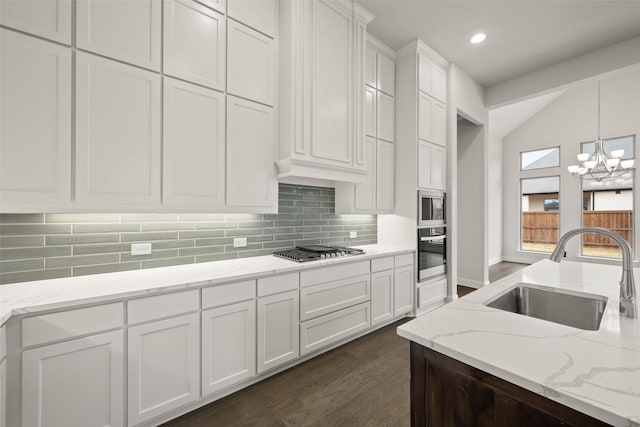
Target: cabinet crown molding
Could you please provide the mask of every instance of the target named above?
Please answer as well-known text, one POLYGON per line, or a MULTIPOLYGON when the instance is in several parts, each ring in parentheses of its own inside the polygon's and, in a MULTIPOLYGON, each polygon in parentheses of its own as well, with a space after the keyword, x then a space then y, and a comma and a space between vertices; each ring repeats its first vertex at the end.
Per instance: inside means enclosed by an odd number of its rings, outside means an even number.
POLYGON ((396 52, 396 56, 399 58, 407 55, 412 54, 418 53, 426 56, 432 61, 444 68, 447 69, 449 68, 450 62, 441 55, 436 51, 421 40, 419 39, 415 39, 396 52))
POLYGON ((373 14, 363 7, 357 3, 354 2, 354 15, 357 20, 362 22, 366 25, 374 19, 375 17, 373 14))

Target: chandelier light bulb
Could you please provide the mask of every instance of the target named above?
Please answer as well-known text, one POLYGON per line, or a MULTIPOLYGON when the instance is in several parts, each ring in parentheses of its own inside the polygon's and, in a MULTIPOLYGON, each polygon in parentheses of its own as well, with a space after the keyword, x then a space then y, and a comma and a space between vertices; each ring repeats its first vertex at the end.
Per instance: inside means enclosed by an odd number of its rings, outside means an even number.
POLYGON ((571 165, 567 167, 568 171, 568 172, 573 174, 574 173, 578 172, 580 168, 580 166, 576 165, 571 165))
POLYGON ((628 169, 633 167, 634 163, 634 159, 628 159, 626 160, 622 160, 620 163, 621 167, 625 169, 628 169))
POLYGON ((589 153, 581 153, 577 155, 577 158, 579 162, 583 162, 589 159, 589 153))
POLYGON ((624 154, 624 149, 618 149, 620 150, 615 150, 611 151, 611 156, 616 159, 621 159, 624 154))
POLYGON ((612 169, 616 167, 620 163, 620 159, 618 158, 612 158, 606 160, 606 164, 609 169, 612 169))
POLYGON ((584 166, 588 169, 593 169, 595 166, 597 162, 595 160, 592 160, 584 162, 584 166))

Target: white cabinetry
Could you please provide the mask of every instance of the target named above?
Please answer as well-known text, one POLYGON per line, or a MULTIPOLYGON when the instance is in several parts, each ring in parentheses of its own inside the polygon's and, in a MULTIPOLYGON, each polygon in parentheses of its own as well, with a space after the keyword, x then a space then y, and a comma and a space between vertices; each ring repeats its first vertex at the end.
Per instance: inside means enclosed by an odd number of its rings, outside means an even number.
POLYGON ((245 379, 253 377, 256 373, 256 304, 254 299, 247 301, 203 311, 202 316, 202 392, 204 396, 222 389, 245 379))
POLYGON ((124 392, 123 388, 124 370, 123 350, 124 352, 123 332, 119 330, 28 350, 22 353, 22 427, 61 426, 98 426, 119 427, 124 425, 124 392))
POLYGON ((157 0, 133 1, 80 0, 76 2, 76 41, 77 47, 157 71, 160 70, 161 3, 157 0))
POLYGON ((301 355, 304 355, 335 343, 365 330, 370 327, 370 303, 366 302, 343 309, 308 321, 300 324, 301 355))
POLYGON ((276 33, 278 14, 278 0, 228 0, 228 15, 232 18, 241 22, 273 38, 276 33))
POLYGON ((163 111, 163 202, 168 205, 208 207, 214 209, 225 205, 225 139, 226 135, 225 122, 225 97, 222 93, 166 77, 164 78, 163 111))
POLYGON ((372 272, 371 277, 371 321, 372 325, 382 323, 394 317, 394 307, 393 303, 394 291, 394 274, 393 269, 382 271, 372 272))
POLYGON ((262 212, 277 212, 277 182, 273 160, 275 135, 273 113, 273 108, 231 96, 227 96, 227 205, 235 207, 260 207, 262 212))
POLYGON ((299 313, 299 290, 294 290, 283 293, 259 298, 257 303, 258 311, 258 334, 257 369, 259 373, 278 366, 288 361, 296 359, 299 355, 299 335, 298 331, 299 313))
POLYGON ((38 1, 12 0, 2 0, 0 3, 0 24, 12 28, 65 44, 71 44, 72 0, 38 1))
POLYGON ((418 296, 417 309, 420 311, 431 308, 439 304, 442 304, 446 297, 447 280, 446 276, 440 276, 432 280, 425 282, 420 282, 417 291, 418 296))
POLYGON ((444 147, 431 143, 423 141, 418 141, 418 162, 419 166, 418 175, 418 187, 423 188, 442 190, 446 190, 446 151, 444 147))
POLYGON ((395 75, 394 70, 393 51, 369 35, 366 52, 365 60, 364 111, 364 136, 363 154, 364 166, 367 173, 365 182, 360 184, 336 183, 336 213, 393 213, 395 205, 395 148, 393 143, 395 139, 395 100, 388 93, 394 94, 395 75), (389 93, 382 92, 379 87, 384 87, 389 93))
POLYGON ((446 146, 446 116, 444 104, 436 100, 421 92, 419 94, 419 138, 442 146, 446 146))
POLYGON ((200 354, 199 317, 197 313, 186 315, 130 327, 128 333, 128 426, 134 426, 198 399, 200 395, 200 383, 199 366, 200 354))
POLYGON ((78 52, 76 62, 76 195, 78 202, 90 210, 99 206, 118 206, 160 204, 160 75, 89 54, 78 52))
POLYGON ((313 2, 289 1, 280 4, 281 40, 281 123, 281 143, 278 164, 280 177, 293 176, 351 182, 363 182, 365 178, 362 161, 362 120, 363 97, 365 25, 373 18, 356 3, 331 0, 318 0, 313 2))
POLYGON ((413 308, 413 296, 415 284, 413 257, 413 254, 409 254, 405 255, 399 255, 395 257, 394 284, 394 315, 397 316, 410 312, 413 308))
POLYGON ((12 209, 19 212, 32 211, 21 206, 39 205, 44 208, 70 202, 71 196, 71 51, 59 45, 4 29, 0 29, 0 136, 0 198, 3 212, 12 209))
POLYGON ((446 72, 445 68, 437 64, 426 55, 423 53, 418 53, 418 86, 419 90, 442 102, 446 102, 446 72))
POLYGON ((169 75, 219 90, 225 90, 225 62, 226 32, 224 15, 214 11, 194 0, 164 0, 164 72, 169 75))

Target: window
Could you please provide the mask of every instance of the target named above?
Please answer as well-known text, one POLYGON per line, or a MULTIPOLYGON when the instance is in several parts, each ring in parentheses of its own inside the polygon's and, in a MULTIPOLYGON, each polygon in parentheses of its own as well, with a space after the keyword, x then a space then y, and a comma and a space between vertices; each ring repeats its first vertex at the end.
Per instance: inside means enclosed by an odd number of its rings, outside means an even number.
MULTIPOLYGON (((633 211, 634 199, 633 194, 634 176, 632 172, 619 177, 600 180, 582 180, 582 225, 606 228, 617 233, 633 246, 633 211)), ((596 234, 585 234, 582 239, 582 255, 605 258, 621 258, 621 252, 617 244, 608 237, 596 234)), ((622 158, 633 158, 635 141, 633 136, 603 140, 603 147, 606 153, 610 154, 612 150, 624 149, 624 154, 622 158)), ((594 142, 582 143, 582 151, 592 153, 595 146, 594 142)))
POLYGON ((559 238, 559 196, 560 180, 559 176, 537 178, 527 178, 521 179, 521 249, 526 251, 543 252, 552 252, 559 238))
POLYGON ((555 167, 560 167, 560 157, 559 153, 560 151, 559 147, 555 147, 551 148, 521 152, 521 171, 555 167))

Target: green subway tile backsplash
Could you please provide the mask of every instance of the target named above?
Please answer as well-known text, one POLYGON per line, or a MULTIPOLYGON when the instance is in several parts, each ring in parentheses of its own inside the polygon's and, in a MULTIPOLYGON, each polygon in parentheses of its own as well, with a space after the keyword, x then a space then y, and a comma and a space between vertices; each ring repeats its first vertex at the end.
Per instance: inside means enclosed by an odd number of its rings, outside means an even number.
POLYGON ((359 245, 377 243, 377 218, 373 215, 335 215, 335 189, 279 184, 279 214, 162 213, 144 214, 0 214, 0 284, 177 265, 267 255, 275 250, 305 244, 326 244, 359 245), (130 245, 139 242, 152 242, 152 255, 130 256, 130 245), (247 248, 233 248, 233 237, 247 237, 247 248), (349 231, 358 231, 357 239, 349 239, 349 231))

